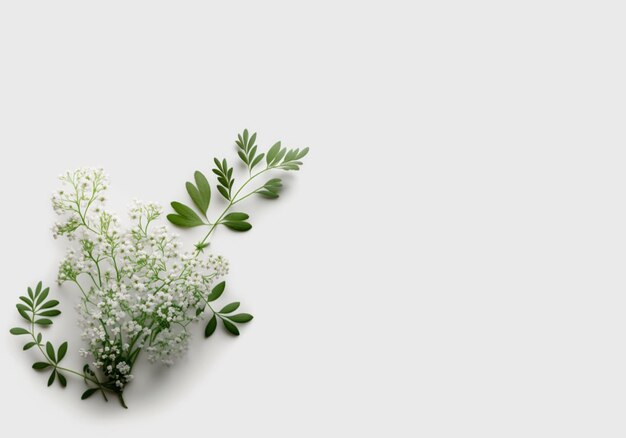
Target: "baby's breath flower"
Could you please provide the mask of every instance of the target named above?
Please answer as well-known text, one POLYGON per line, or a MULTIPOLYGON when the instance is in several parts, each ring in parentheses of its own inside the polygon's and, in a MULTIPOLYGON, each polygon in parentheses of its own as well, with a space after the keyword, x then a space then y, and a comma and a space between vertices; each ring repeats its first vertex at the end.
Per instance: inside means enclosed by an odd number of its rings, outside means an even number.
POLYGON ((147 349, 149 361, 170 365, 187 351, 190 336, 186 329, 188 324, 199 319, 206 305, 202 297, 207 295, 213 282, 228 273, 228 262, 220 256, 209 255, 202 259, 181 252, 182 244, 163 226, 154 226, 162 214, 162 208, 156 204, 134 200, 129 209, 129 216, 133 223, 128 229, 121 228, 119 220, 103 206, 108 179, 101 169, 81 169, 61 176, 64 187, 52 196, 53 210, 62 218, 53 229, 54 237, 65 236, 77 243, 67 253, 59 268, 58 281, 76 283, 83 295, 82 303, 79 307, 79 323, 88 348, 81 350, 81 356, 93 355, 93 367, 102 370, 111 382, 121 389, 132 379, 132 361, 143 347, 147 349))

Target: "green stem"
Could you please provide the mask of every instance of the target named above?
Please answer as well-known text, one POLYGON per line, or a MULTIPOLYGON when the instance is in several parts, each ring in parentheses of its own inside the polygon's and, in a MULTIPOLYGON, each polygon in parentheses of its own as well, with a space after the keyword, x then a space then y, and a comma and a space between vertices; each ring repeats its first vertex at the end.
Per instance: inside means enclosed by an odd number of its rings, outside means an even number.
POLYGON ((236 198, 246 186, 253 180, 257 177, 266 172, 274 168, 272 167, 268 167, 264 169, 249 177, 235 193, 231 198, 227 206, 215 222, 211 226, 209 230, 201 242, 197 244, 197 248, 194 254, 196 257, 201 251, 201 249, 217 226, 221 223, 221 219, 225 216, 232 206, 246 198, 256 192, 256 190, 246 195, 239 199, 236 198))
POLYGON ((47 363, 54 368, 60 370, 70 373, 74 374, 92 382, 101 387, 100 383, 96 380, 82 373, 63 367, 58 366, 58 364, 51 360, 47 354, 43 349, 37 339, 36 335, 34 322, 35 312, 33 312, 33 321, 31 321, 31 329, 30 334, 41 353, 44 357, 47 363))

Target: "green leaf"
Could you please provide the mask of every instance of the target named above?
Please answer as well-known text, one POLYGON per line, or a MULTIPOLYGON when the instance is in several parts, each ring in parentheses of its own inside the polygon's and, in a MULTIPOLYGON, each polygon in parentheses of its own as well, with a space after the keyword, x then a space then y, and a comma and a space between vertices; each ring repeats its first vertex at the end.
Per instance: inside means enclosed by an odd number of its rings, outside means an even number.
POLYGON ((62 313, 61 312, 60 310, 52 309, 53 310, 48 310, 43 312, 39 312, 38 315, 41 316, 46 316, 48 317, 57 316, 62 313))
POLYGON ((35 294, 36 297, 41 291, 42 287, 43 286, 41 281, 37 284, 35 294))
POLYGON ((190 197, 194 203, 199 209, 201 211, 205 214, 206 212, 202 207, 202 199, 200 194, 197 188, 190 182, 186 182, 185 186, 188 193, 190 197))
POLYGON ((49 288, 47 288, 43 290, 36 300, 35 305, 36 306, 37 306, 43 302, 45 300, 49 293, 49 288))
POLYGON ((30 342, 26 344, 25 344, 23 348, 23 350, 27 350, 31 348, 36 345, 38 344, 35 342, 30 342))
POLYGON ((67 385, 67 381, 64 375, 60 373, 57 370, 57 374, 58 380, 59 382, 62 387, 66 387, 67 385))
POLYGON ((88 398, 94 394, 98 389, 99 388, 89 388, 82 394, 81 399, 82 400, 84 400, 88 398))
POLYGON ((240 302, 234 302, 225 306, 221 309, 219 313, 222 314, 222 313, 226 314, 230 313, 234 311, 240 306, 240 302))
POLYGON ((10 333, 14 335, 22 335, 29 334, 31 333, 27 330, 23 328, 17 327, 10 329, 10 333))
POLYGON ((279 178, 273 178, 265 182, 264 186, 268 188, 275 188, 277 189, 282 187, 282 180, 279 178))
POLYGON ((252 320, 253 316, 250 314, 244 313, 240 313, 242 314, 238 314, 230 316, 229 315, 229 319, 237 323, 246 323, 252 320))
POLYGON ((238 329, 234 324, 229 321, 225 319, 222 319, 223 324, 226 330, 230 332, 232 334, 236 336, 237 336, 240 334, 238 329))
POLYGON ((216 328, 217 324, 217 319, 215 313, 213 316, 206 325, 204 334, 206 338, 210 337, 214 332, 216 328))
POLYGON ((307 147, 305 148, 297 154, 296 159, 299 160, 301 159, 308 154, 309 150, 309 147, 307 147))
POLYGON ((219 185, 217 186, 218 190, 222 196, 226 199, 230 201, 231 190, 234 182, 234 178, 232 180, 233 168, 229 168, 226 159, 224 159, 220 162, 216 157, 214 160, 216 168, 212 170, 214 174, 216 174, 218 178, 219 185))
POLYGON ((32 301, 34 298, 34 294, 31 288, 29 287, 27 288, 28 294, 28 295, 32 301))
POLYGON ((39 310, 41 310, 57 306, 59 303, 59 301, 55 300, 50 300, 42 305, 39 310))
POLYGON ((50 325, 54 323, 49 319, 45 318, 44 318, 43 318, 35 321, 36 324, 43 325, 50 325))
POLYGON ((274 199, 279 197, 279 195, 274 192, 267 190, 260 190, 256 192, 256 193, 266 198, 270 199, 274 199))
POLYGON ((32 365, 32 366, 33 369, 38 370, 42 370, 47 368, 51 366, 49 363, 43 362, 37 362, 32 365))
POLYGON ((40 333, 38 333, 37 338, 37 342, 40 343, 42 342, 42 334, 40 333))
POLYGON ((230 196, 227 189, 225 188, 221 185, 220 184, 217 188, 220 193, 226 200, 230 200, 230 196))
POLYGON ((18 308, 18 313, 26 320, 30 323, 32 320, 29 314, 25 310, 18 308))
POLYGON ((19 299, 23 301, 25 303, 31 308, 33 307, 33 303, 29 298, 22 296, 20 296, 19 299))
POLYGON ((252 169, 257 165, 261 162, 265 155, 266 154, 262 153, 255 157, 254 159, 250 165, 250 169, 252 169))
POLYGON ((245 213, 237 212, 232 212, 234 213, 227 214, 224 218, 224 220, 229 221, 241 221, 245 220, 249 218, 249 215, 245 213))
POLYGON ((211 196, 211 188, 206 176, 199 171, 194 172, 194 177, 196 184, 198 190, 202 200, 202 206, 198 206, 205 215, 210 204, 211 196))
POLYGON ((56 363, 55 351, 51 343, 47 341, 46 346, 46 352, 49 357, 51 360, 51 361, 56 363))
POLYGON ((281 143, 280 141, 276 143, 275 143, 266 154, 266 161, 269 167, 270 164, 271 165, 279 152, 281 147, 281 143))
POLYGON ((283 148, 277 153, 273 160, 274 163, 279 163, 281 160, 285 155, 287 150, 283 148))
POLYGON ((295 170, 295 171, 299 170, 299 165, 295 163, 297 162, 291 162, 293 163, 282 164, 280 167, 281 169, 286 170, 295 170))
POLYGON ((56 375, 56 370, 53 370, 51 374, 50 375, 47 385, 47 386, 51 386, 54 382, 56 375))
POLYGON ((282 187, 282 183, 281 179, 277 178, 273 178, 265 182, 265 183, 261 188, 256 191, 256 193, 264 197, 272 199, 279 197, 278 193, 282 187))
POLYGON ((221 223, 233 230, 242 232, 250 230, 253 227, 250 223, 242 221, 226 221, 221 223))
POLYGON ((221 296, 225 289, 225 281, 222 281, 215 286, 207 297, 207 302, 211 302, 216 300, 221 296))
POLYGON ((179 202, 175 201, 171 203, 172 208, 182 217, 188 221, 193 224, 192 226, 204 225, 204 223, 198 215, 189 207, 179 202))
POLYGON ((68 347, 68 343, 67 342, 63 342, 59 348, 58 350, 57 357, 57 363, 61 361, 65 356, 67 352, 68 347))
POLYGON ((206 243, 201 243, 195 244, 196 249, 200 252, 201 252, 210 245, 209 242, 204 242, 206 243))
POLYGON ((21 310, 26 311, 31 310, 25 304, 19 303, 15 305, 17 306, 15 307, 19 310, 17 311, 21 310))
POLYGON ((176 214, 169 214, 168 216, 167 214, 167 219, 173 224, 180 227, 186 228, 190 228, 202 225, 205 225, 202 223, 198 223, 195 221, 189 220, 183 217, 176 214))

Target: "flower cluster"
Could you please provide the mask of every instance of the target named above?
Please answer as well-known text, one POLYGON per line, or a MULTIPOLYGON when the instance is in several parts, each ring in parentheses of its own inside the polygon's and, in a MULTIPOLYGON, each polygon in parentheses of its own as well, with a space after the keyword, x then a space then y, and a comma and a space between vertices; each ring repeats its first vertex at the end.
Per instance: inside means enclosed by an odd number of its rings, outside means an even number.
POLYGON ((132 379, 136 361, 143 351, 149 361, 170 365, 187 351, 190 338, 189 325, 204 318, 204 338, 210 338, 219 326, 232 336, 240 336, 240 326, 253 320, 253 315, 240 311, 240 302, 236 301, 216 306, 226 289, 226 281, 217 281, 228 273, 229 263, 219 256, 205 254, 210 238, 217 228, 246 232, 252 229, 249 213, 233 210, 252 195, 270 199, 278 198, 283 186, 281 178, 266 179, 269 173, 299 171, 310 148, 290 149, 277 142, 263 152, 256 145, 257 134, 244 130, 235 141, 238 156, 245 166, 247 176, 236 185, 235 169, 226 158, 214 158, 212 172, 218 179, 213 183, 199 170, 194 172, 192 181, 184 183, 189 198, 183 202, 173 201, 167 220, 179 229, 204 229, 203 236, 191 253, 184 251, 177 236, 158 223, 163 211, 158 204, 134 201, 129 209, 130 225, 124 227, 121 220, 105 208, 108 178, 102 169, 83 168, 61 175, 62 188, 51 196, 53 207, 59 218, 52 230, 54 237, 66 237, 71 243, 58 269, 58 284, 70 283, 82 294, 77 309, 85 345, 78 353, 88 361, 80 372, 59 365, 68 351, 68 342, 63 342, 56 348, 39 330, 52 324, 52 318, 61 314, 58 300, 49 298, 50 289, 40 282, 19 299, 16 308, 26 326, 11 328, 10 334, 29 337, 22 350, 37 349, 41 359, 31 366, 36 371, 49 370, 48 387, 56 381, 63 387, 67 384, 66 375, 80 376, 87 386, 80 399, 84 400, 99 392, 106 401, 112 393, 126 407, 123 394, 125 387, 132 379), (211 202, 219 196, 226 200, 225 204, 211 202))
POLYGON ((228 262, 220 256, 212 255, 201 257, 199 251, 184 254, 176 235, 169 233, 165 227, 154 224, 162 214, 162 208, 155 204, 135 201, 129 211, 132 224, 127 230, 121 227, 119 219, 104 209, 108 179, 101 169, 82 169, 60 176, 64 187, 52 196, 54 211, 63 218, 53 228, 54 237, 65 236, 75 242, 60 265, 58 276, 59 283, 74 283, 83 295, 78 307, 79 319, 87 345, 84 355, 89 355, 92 364, 120 389, 133 378, 132 369, 141 351, 146 350, 149 360, 170 364, 186 351, 190 336, 187 330, 188 325, 202 317, 207 303, 205 298, 215 281, 228 273, 228 262))

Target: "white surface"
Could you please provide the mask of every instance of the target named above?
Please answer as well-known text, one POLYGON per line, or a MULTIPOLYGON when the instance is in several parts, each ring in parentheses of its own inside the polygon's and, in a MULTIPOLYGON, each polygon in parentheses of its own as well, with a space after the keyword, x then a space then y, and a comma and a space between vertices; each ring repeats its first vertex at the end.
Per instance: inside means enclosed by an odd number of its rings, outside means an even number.
MULTIPOLYGON (((623 437, 626 433, 625 277, 626 229, 624 18, 622 2, 537 1, 515 2, 312 2, 134 2, 1 2, 0 8, 0 176, 2 247, 1 417, 4 432, 25 426, 34 437, 54 423, 59 436, 166 435, 224 436, 623 437), (127 390, 128 412, 95 399, 80 402, 81 384, 73 380, 65 391, 45 388, 45 379, 28 368, 33 358, 7 330, 18 322, 14 307, 18 294, 41 278, 51 284, 64 244, 49 236, 53 218, 48 198, 61 171, 84 165, 103 165, 112 176, 111 206, 120 213, 133 197, 165 203, 184 196, 183 184, 197 167, 208 171, 213 155, 234 157, 234 135, 245 127, 256 130, 264 146, 278 139, 295 147, 311 146, 312 152, 280 201, 250 205, 255 228, 246 235, 219 232, 212 248, 231 259, 230 291, 256 318, 235 341, 221 334, 193 350, 185 361, 169 371, 150 369, 127 390)), ((74 327, 70 308, 66 318, 49 332, 58 341, 74 327)), ((67 303, 73 291, 55 288, 53 293, 67 303)))

